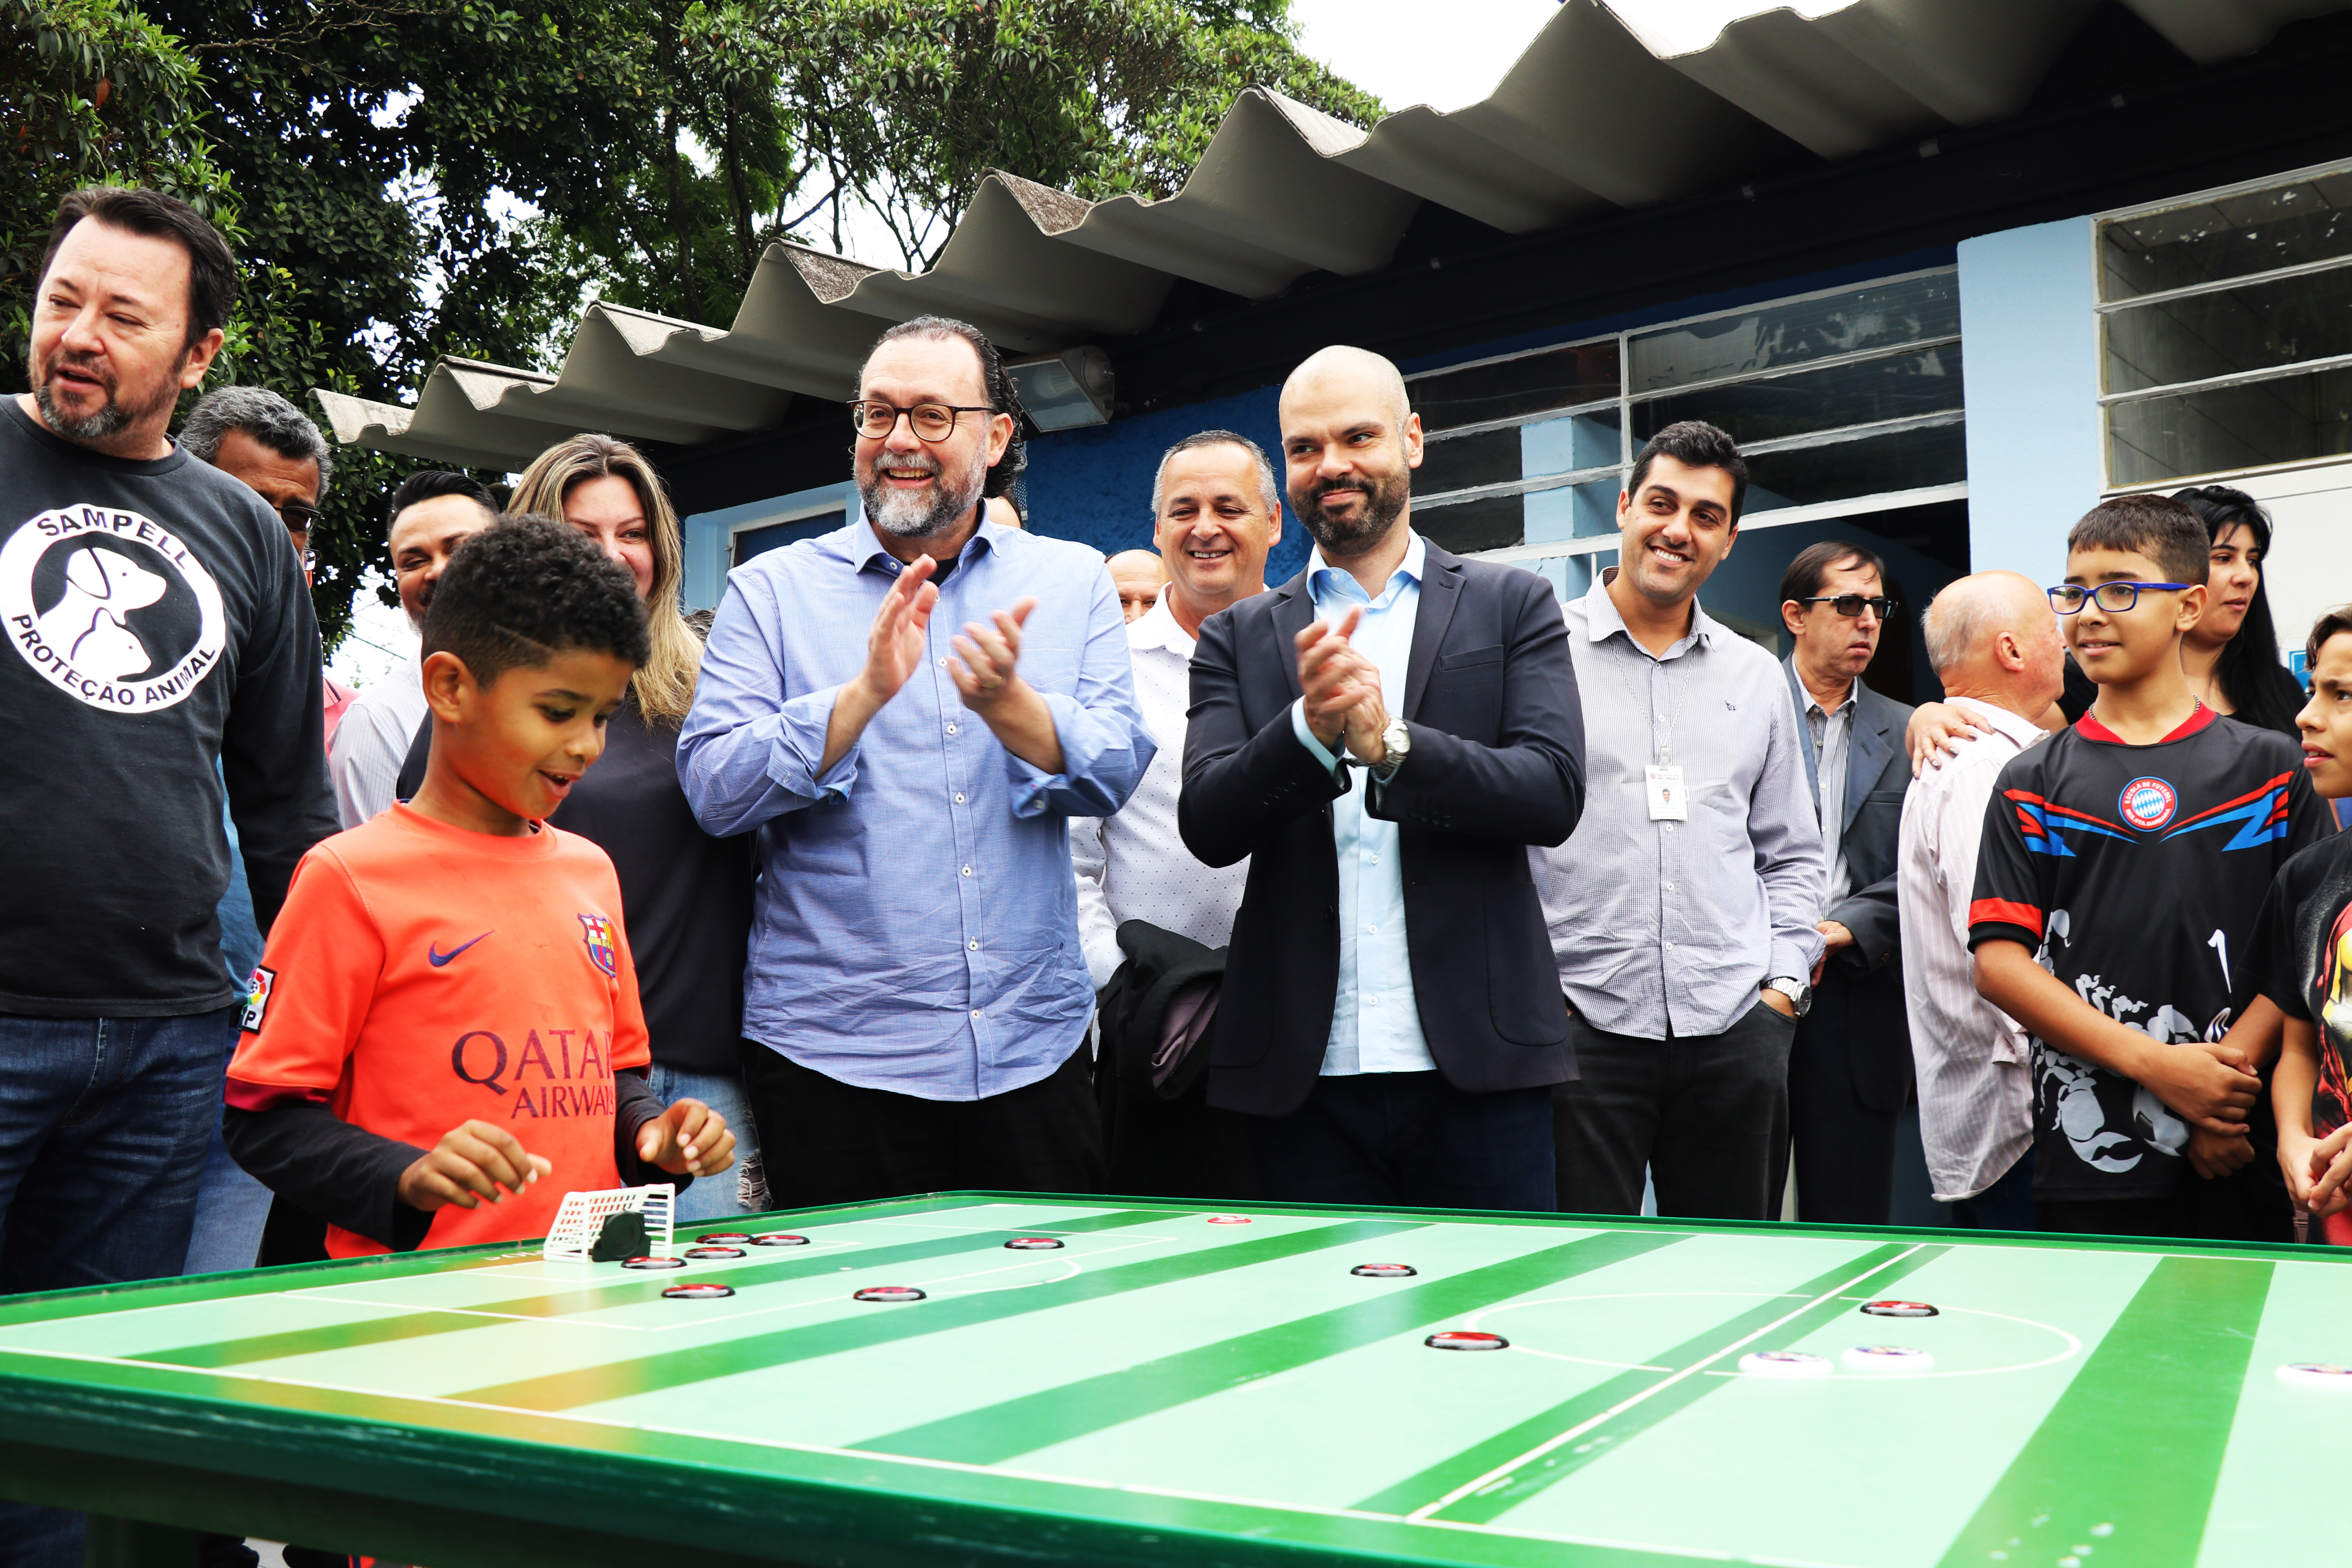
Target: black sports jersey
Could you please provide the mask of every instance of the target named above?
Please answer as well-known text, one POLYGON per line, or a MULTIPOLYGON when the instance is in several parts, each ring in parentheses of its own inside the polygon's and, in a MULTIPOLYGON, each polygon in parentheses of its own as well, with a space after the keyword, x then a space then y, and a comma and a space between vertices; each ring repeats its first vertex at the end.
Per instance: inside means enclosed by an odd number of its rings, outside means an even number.
MULTIPOLYGON (((2332 827, 2305 773, 2299 747, 2282 736, 2218 717, 2205 708, 2155 745, 2126 745, 2091 717, 2024 752, 2003 767, 1988 810, 1971 910, 1970 943, 2009 939, 2037 950, 2038 961, 2095 1008, 2165 1043, 2220 1040, 2255 989, 2252 930, 2273 878, 2289 857, 2332 827)), ((2034 1038, 2032 1044, 2037 1195, 2053 1199, 2127 1199, 2168 1195, 2184 1169, 2189 1127, 2147 1089, 2034 1038)))
POLYGON ((2352 1121, 2352 1083, 2347 1083, 2347 1060, 2352 1054, 2352 834, 2338 834, 2292 858, 2274 879, 2254 931, 2257 985, 2288 1017, 2316 1023, 2319 1070, 2311 1110, 2311 1130, 2322 1139, 2352 1121))

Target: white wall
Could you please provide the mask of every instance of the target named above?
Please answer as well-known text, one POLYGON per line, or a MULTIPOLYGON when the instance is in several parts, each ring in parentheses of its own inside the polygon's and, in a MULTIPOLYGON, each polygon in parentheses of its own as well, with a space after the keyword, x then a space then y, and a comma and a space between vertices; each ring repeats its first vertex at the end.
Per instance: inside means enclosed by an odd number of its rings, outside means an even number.
POLYGON ((2200 481, 2231 484, 2257 499, 2271 512, 2275 526, 2272 552, 2265 571, 2265 585, 2283 654, 2298 652, 2318 615, 2352 600, 2352 459, 2293 469, 2200 481))

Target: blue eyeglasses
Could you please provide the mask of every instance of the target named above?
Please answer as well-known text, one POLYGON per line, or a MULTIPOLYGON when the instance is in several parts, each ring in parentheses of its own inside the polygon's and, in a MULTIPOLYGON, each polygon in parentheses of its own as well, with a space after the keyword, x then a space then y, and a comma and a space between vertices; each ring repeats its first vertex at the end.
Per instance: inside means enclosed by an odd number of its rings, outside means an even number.
POLYGON ((2126 612, 2135 607, 2141 590, 2184 590, 2192 585, 2175 582, 2127 582, 2116 581, 2101 584, 2092 588, 2071 584, 2049 588, 2046 593, 2053 611, 2061 616, 2079 613, 2088 600, 2103 610, 2112 613, 2126 612))

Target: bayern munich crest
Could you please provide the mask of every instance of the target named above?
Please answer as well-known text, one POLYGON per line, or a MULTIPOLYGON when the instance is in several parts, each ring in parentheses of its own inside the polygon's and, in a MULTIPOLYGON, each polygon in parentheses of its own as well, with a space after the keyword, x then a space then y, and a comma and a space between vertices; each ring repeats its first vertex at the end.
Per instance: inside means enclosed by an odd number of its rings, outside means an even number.
POLYGON ((2173 819, 2178 805, 2177 791, 2166 781, 2151 775, 2135 779, 2124 786, 2118 800, 2118 811, 2126 825, 2141 831, 2152 831, 2162 828, 2173 819))

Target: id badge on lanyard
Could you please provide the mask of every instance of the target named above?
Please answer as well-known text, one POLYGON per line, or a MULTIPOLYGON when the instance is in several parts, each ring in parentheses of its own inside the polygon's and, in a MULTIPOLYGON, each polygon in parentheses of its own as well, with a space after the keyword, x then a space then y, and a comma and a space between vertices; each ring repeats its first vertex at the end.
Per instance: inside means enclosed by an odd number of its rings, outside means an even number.
POLYGON ((1677 765, 1657 763, 1645 766, 1643 773, 1649 820, 1684 822, 1688 820, 1684 769, 1677 765))

